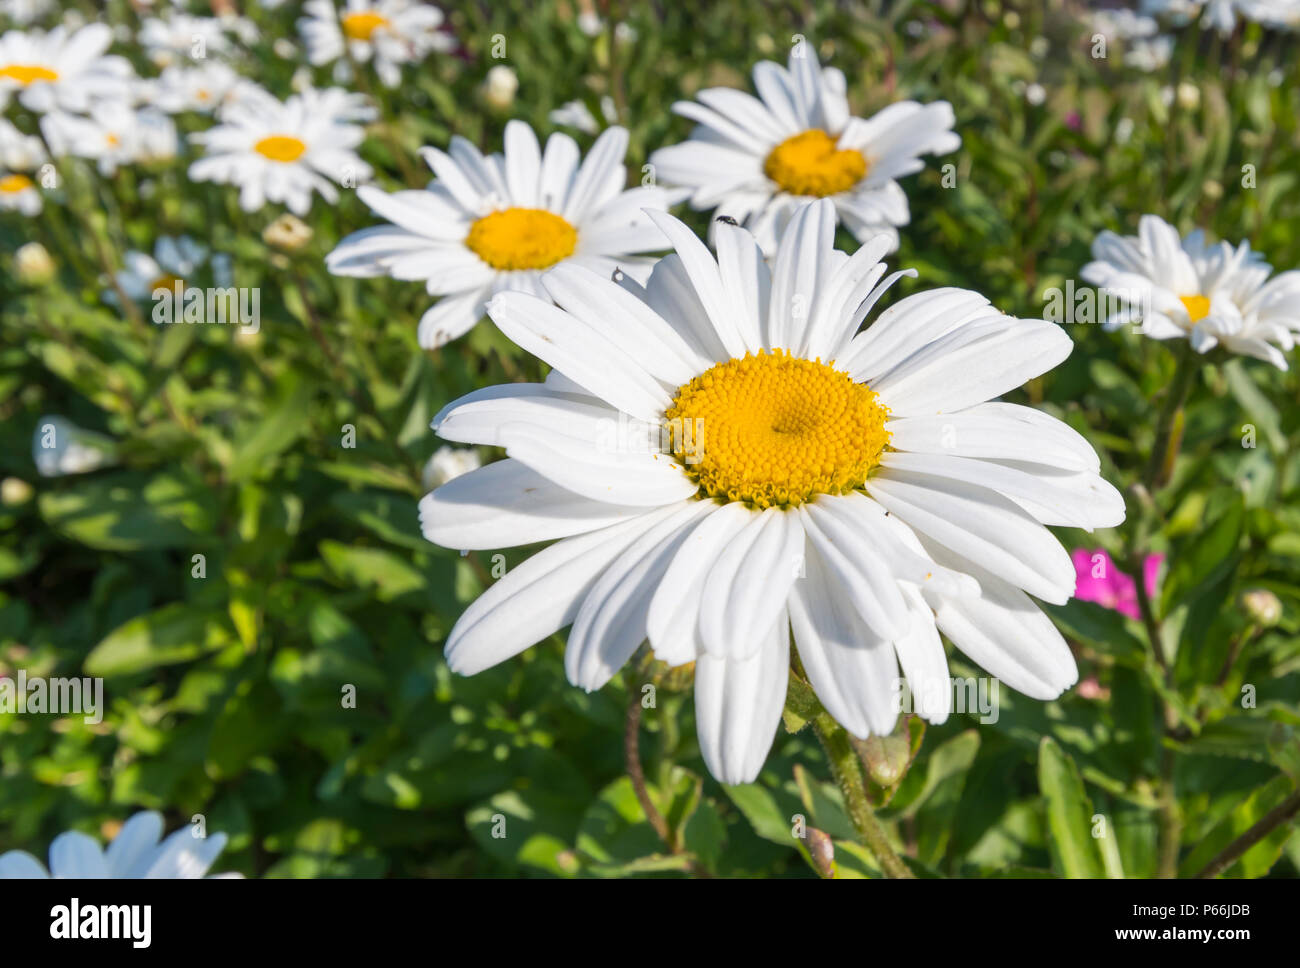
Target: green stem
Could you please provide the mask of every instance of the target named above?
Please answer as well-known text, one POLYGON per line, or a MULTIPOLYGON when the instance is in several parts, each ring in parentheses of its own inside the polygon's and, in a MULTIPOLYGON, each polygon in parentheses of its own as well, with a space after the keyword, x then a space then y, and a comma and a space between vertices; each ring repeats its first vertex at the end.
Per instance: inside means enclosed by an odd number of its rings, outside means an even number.
POLYGON ((1201 878, 1212 878, 1228 869, 1248 850, 1262 840, 1276 828, 1289 821, 1300 812, 1300 791, 1297 791, 1268 813, 1215 857, 1196 877, 1201 878))
POLYGON ((888 877, 896 879, 911 879, 915 877, 894 851, 867 798, 859 760, 848 733, 827 712, 821 712, 813 721, 814 728, 829 760, 832 772, 842 792, 850 818, 862 838, 888 877))
POLYGON ((1184 342, 1179 353, 1172 385, 1168 389, 1157 427, 1157 433, 1144 478, 1149 491, 1153 494, 1168 481, 1181 443, 1184 420, 1184 406, 1197 370, 1196 355, 1189 342, 1184 342))

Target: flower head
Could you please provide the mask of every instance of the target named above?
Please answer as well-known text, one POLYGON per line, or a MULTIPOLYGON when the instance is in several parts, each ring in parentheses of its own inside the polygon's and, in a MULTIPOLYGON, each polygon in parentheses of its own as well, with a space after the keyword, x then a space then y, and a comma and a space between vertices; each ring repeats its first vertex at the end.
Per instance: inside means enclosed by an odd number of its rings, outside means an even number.
POLYGON ((565 662, 570 681, 590 691, 604 685, 647 638, 656 657, 674 666, 695 663, 697 723, 706 764, 725 783, 753 780, 773 739, 784 700, 793 638, 803 669, 827 710, 855 736, 889 733, 895 723, 900 670, 923 717, 941 723, 952 703, 940 633, 1010 686, 1036 698, 1053 698, 1077 679, 1075 664, 1062 637, 1029 596, 1064 603, 1075 589, 1071 558, 1044 525, 1110 527, 1123 520, 1123 499, 1098 475, 1098 456, 1078 434, 1043 412, 991 400, 1064 360, 1072 341, 1057 325, 1005 316, 974 291, 940 289, 904 298, 859 334, 860 325, 894 279, 879 261, 891 240, 875 238, 850 257, 834 249, 835 208, 825 199, 797 211, 769 269, 751 233, 719 224, 717 259, 681 222, 661 213, 649 213, 677 251, 658 262, 645 287, 566 264, 541 277, 542 293, 502 292, 490 302, 488 313, 505 334, 554 368, 546 383, 488 387, 447 406, 433 424, 443 439, 505 448, 507 458, 455 479, 421 501, 425 537, 448 548, 485 549, 560 539, 508 573, 467 609, 448 638, 447 662, 459 674, 480 672, 571 623, 565 662))
POLYGON ((55 110, 86 111, 97 101, 124 99, 128 95, 133 72, 129 62, 123 58, 104 54, 113 39, 108 25, 97 23, 85 26, 71 34, 61 25, 48 32, 11 30, 0 36, 0 107, 8 93, 14 92, 24 107, 39 113, 55 110))
POLYGON ((1158 340, 1187 338, 1196 352, 1205 353, 1220 345, 1229 351, 1263 359, 1284 370, 1288 368, 1283 352, 1291 349, 1300 330, 1300 271, 1287 271, 1269 280, 1271 269, 1246 241, 1235 247, 1224 241, 1211 246, 1199 230, 1183 240, 1172 226, 1154 214, 1141 217, 1137 237, 1123 237, 1106 230, 1092 243, 1093 260, 1081 270, 1080 277, 1129 304, 1105 321, 1109 330, 1140 319, 1140 332, 1158 340))
POLYGON ((309 211, 313 189, 331 203, 339 197, 333 183, 356 184, 369 179, 373 170, 354 151, 365 135, 362 129, 351 122, 351 101, 341 92, 307 89, 281 102, 269 96, 242 98, 222 112, 220 124, 191 137, 206 148, 206 155, 190 166, 190 178, 234 184, 240 188, 240 207, 252 212, 268 202, 284 202, 291 211, 300 216, 309 211))
POLYGON ((204 877, 228 842, 224 832, 198 838, 193 827, 182 827, 160 842, 164 828, 163 818, 158 812, 139 812, 126 821, 105 850, 91 836, 75 831, 62 833, 50 844, 48 869, 29 853, 14 850, 0 856, 0 879, 120 879, 135 878, 158 879, 195 879, 204 877))
POLYGON ((376 72, 387 87, 396 87, 401 81, 400 65, 421 61, 431 51, 448 51, 454 47, 453 37, 439 30, 445 17, 437 6, 412 0, 348 0, 344 9, 338 9, 333 0, 307 0, 298 27, 310 61, 314 65, 328 64, 345 56, 345 45, 351 58, 362 63, 373 61, 376 72))
POLYGON ((821 68, 809 43, 799 43, 791 52, 788 69, 767 61, 755 65, 753 78, 758 97, 725 87, 700 90, 696 101, 675 103, 672 110, 698 123, 691 140, 656 151, 649 159, 663 183, 691 188, 691 205, 742 222, 754 232, 764 252, 770 254, 782 229, 799 207, 814 198, 831 198, 838 218, 863 242, 883 232, 897 245, 896 227, 910 221, 907 199, 896 179, 923 169, 920 154, 945 154, 960 147, 960 138, 951 131, 954 115, 947 101, 923 105, 908 100, 890 105, 868 120, 850 116, 844 74, 835 68, 821 68))
MULTIPOLYGON (((1075 597, 1082 601, 1089 601, 1120 612, 1134 620, 1140 617, 1135 583, 1133 578, 1119 570, 1105 550, 1090 551, 1080 548, 1071 553, 1077 575, 1075 597)), ((1148 596, 1154 596, 1157 587, 1159 572, 1164 559, 1163 554, 1152 554, 1145 558, 1143 564, 1144 588, 1148 596)))
POLYGON ((366 186, 357 195, 378 215, 392 222, 350 234, 327 257, 328 270, 339 275, 425 280, 428 293, 442 298, 422 316, 419 331, 420 346, 433 349, 464 333, 481 318, 486 301, 497 291, 514 290, 544 295, 539 279, 542 271, 561 264, 579 264, 607 278, 619 271, 644 279, 651 262, 636 255, 665 248, 668 242, 646 212, 666 210, 673 197, 665 189, 649 186, 627 189, 623 160, 628 138, 625 128, 609 128, 596 141, 582 163, 576 142, 564 133, 551 134, 543 152, 530 125, 516 119, 506 125, 504 153, 484 157, 473 144, 457 135, 446 153, 428 146, 422 154, 437 177, 426 190, 388 193, 366 186))

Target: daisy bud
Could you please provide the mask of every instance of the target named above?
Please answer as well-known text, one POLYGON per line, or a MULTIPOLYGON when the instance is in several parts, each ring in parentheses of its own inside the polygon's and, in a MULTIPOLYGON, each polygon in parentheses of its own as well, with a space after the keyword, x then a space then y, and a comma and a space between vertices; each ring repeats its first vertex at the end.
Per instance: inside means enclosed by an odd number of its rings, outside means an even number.
POLYGON ((1281 618, 1282 608, 1280 601, 1274 593, 1266 589, 1254 589, 1243 593, 1240 600, 1241 605, 1252 622, 1266 628, 1276 625, 1281 618))
POLYGON ((26 503, 32 498, 33 490, 30 484, 20 478, 12 477, 7 477, 0 484, 0 503, 7 507, 15 507, 26 503))
POLYGON ((313 230, 300 219, 289 213, 284 213, 271 222, 263 231, 262 236, 264 242, 268 245, 288 251, 297 251, 306 245, 313 236, 313 230))
POLYGON ((56 268, 48 250, 38 242, 29 242, 18 248, 14 257, 15 272, 21 282, 30 285, 40 285, 50 280, 53 276, 56 268))
POLYGON ((513 69, 504 65, 497 65, 488 70, 483 86, 484 97, 489 106, 498 110, 504 110, 509 108, 513 102, 519 84, 517 76, 513 69))
POLYGON ((481 466, 481 460, 476 450, 443 446, 434 453, 427 463, 423 471, 422 480, 424 487, 430 491, 450 481, 481 466))
POLYGON ((831 837, 826 833, 817 828, 809 827, 806 831, 806 844, 814 867, 820 876, 824 878, 833 878, 835 874, 834 859, 834 846, 831 837))
POLYGON ((33 462, 42 476, 52 477, 89 472, 117 463, 116 442, 104 435, 86 430, 59 416, 46 416, 39 420, 34 431, 32 447, 33 462))

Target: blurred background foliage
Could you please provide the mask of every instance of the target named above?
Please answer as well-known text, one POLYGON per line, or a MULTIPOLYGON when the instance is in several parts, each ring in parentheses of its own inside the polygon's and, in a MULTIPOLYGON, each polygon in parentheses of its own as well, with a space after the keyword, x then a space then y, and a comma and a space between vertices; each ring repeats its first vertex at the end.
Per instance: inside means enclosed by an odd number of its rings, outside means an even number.
MULTIPOLYGON (((105 721, 0 714, 0 848, 43 849, 61 829, 104 831, 137 808, 160 808, 176 826, 199 812, 232 840, 216 869, 287 876, 695 873, 816 877, 817 859, 790 831, 796 813, 831 839, 839 875, 879 873, 853 832, 812 731, 781 732, 758 784, 726 789, 708 777, 695 744, 689 675, 631 668, 593 696, 565 683, 560 636, 470 680, 451 676, 440 652, 457 614, 492 579, 490 554, 457 555, 424 542, 415 519, 422 465, 439 444, 428 423, 442 405, 479 385, 540 377, 542 369, 485 324, 440 352, 420 352, 414 334, 427 300, 419 283, 329 277, 322 259, 342 235, 376 221, 349 191, 336 207, 315 199, 307 247, 284 253, 261 239, 278 208, 241 213, 232 188, 188 182, 185 159, 101 176, 76 161, 38 219, 0 213, 0 476, 15 479, 0 510, 0 674, 104 676, 105 721), (235 285, 261 288, 261 331, 239 337, 232 326, 155 326, 104 301, 105 271, 162 235, 189 235, 231 257, 235 285), (122 464, 89 475, 40 479, 32 462, 32 433, 49 413, 120 440, 122 464), (647 675, 658 684, 656 707, 642 711, 642 749, 650 791, 671 829, 671 850, 649 826, 623 766, 626 707, 647 675), (19 278, 12 253, 34 238, 54 253, 58 275, 46 282, 19 278), (356 686, 356 708, 341 703, 344 684, 356 686)), ((907 2, 614 3, 600 12, 636 35, 584 34, 570 0, 443 4, 462 49, 421 63, 385 101, 362 151, 386 187, 400 187, 419 147, 460 134, 494 151, 511 116, 550 131, 549 111, 581 98, 597 118, 606 93, 631 132, 630 178, 653 149, 685 138, 691 126, 668 108, 706 85, 748 86, 753 62, 784 59, 797 34, 847 75, 854 113, 866 116, 898 98, 952 101, 964 147, 904 182, 913 213, 894 262, 920 270, 891 296, 945 284, 976 288, 1013 315, 1042 316, 1048 291, 1076 278, 1100 229, 1132 231, 1145 211, 1234 242, 1247 237, 1280 270, 1300 265, 1300 64, 1296 39, 1246 24, 1227 40, 1193 26, 1177 30, 1171 64, 1149 74, 1128 63, 1122 40, 1097 59, 1085 3, 907 2), (520 81, 511 107, 489 105, 483 79, 501 63, 520 81)), ((1157 871, 1163 771, 1177 789, 1181 873, 1192 873, 1295 789, 1300 708, 1300 414, 1295 373, 1211 356, 1189 404, 1182 459, 1151 510, 1166 563, 1157 602, 1167 674, 1153 658, 1140 622, 1078 600, 1052 612, 1077 648, 1084 687, 1045 705, 1002 689, 996 725, 962 713, 934 729, 903 721, 896 736, 865 749, 882 817, 920 874, 1149 875, 1157 871), (1242 591, 1263 588, 1281 600, 1281 619, 1266 628, 1240 606, 1242 591), (1243 424, 1258 428, 1258 446, 1242 447, 1243 424), (1243 683, 1257 689, 1255 708, 1241 708, 1243 683), (1098 814, 1115 836, 1088 836, 1098 814)), ((1175 357, 1168 346, 1078 324, 1071 360, 1014 396, 1064 418, 1103 452, 1104 474, 1124 490, 1139 477, 1175 357)), ((262 34, 240 69, 281 97, 301 59, 273 52, 275 37, 295 38, 296 2, 272 10, 246 3, 262 34)), ((1300 837, 1282 828, 1233 865, 1232 876, 1296 875, 1300 837)), ((1137 517, 1108 534, 1061 533, 1068 547, 1103 548, 1127 565, 1137 517)), ((139 18, 124 0, 64 5, 133 29, 139 18)), ((153 73, 129 37, 114 48, 153 73)), ((182 114, 182 131, 200 131, 209 120, 182 114)), ((981 674, 953 654, 953 676, 981 674)), ((681 213, 703 233, 704 215, 681 213)))

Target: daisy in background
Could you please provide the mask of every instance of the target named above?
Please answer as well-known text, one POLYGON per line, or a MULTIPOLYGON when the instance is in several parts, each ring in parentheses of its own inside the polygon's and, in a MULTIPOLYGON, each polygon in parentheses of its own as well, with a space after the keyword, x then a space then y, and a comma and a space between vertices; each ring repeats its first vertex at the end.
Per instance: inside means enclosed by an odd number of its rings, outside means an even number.
POLYGON ((1238 16, 1247 21, 1257 22, 1267 27, 1292 30, 1300 26, 1300 0, 1143 0, 1141 7, 1142 13, 1154 16, 1168 15, 1175 24, 1184 24, 1200 18, 1202 29, 1216 28, 1225 37, 1235 30, 1238 16))
POLYGON ((820 200, 797 211, 769 269, 752 235, 737 226, 717 225, 717 259, 686 226, 664 213, 651 214, 677 250, 658 263, 644 288, 571 264, 543 276, 543 294, 501 292, 487 310, 504 334, 554 368, 545 384, 510 384, 476 391, 444 408, 433 425, 446 441, 503 447, 508 457, 440 487, 420 502, 423 534, 444 548, 487 549, 560 540, 511 570, 468 607, 449 635, 445 654, 453 672, 469 675, 495 665, 570 624, 565 663, 569 681, 589 691, 603 687, 647 638, 656 658, 674 666, 694 662, 696 715, 703 758, 717 779, 736 784, 755 779, 775 734, 786 694, 791 634, 810 683, 831 715, 856 737, 890 733, 897 717, 900 669, 921 716, 942 723, 950 712, 951 688, 940 634, 1009 686, 1036 699, 1054 699, 1078 677, 1071 650, 1031 597, 1064 604, 1076 588, 1072 558, 1045 526, 1111 527, 1124 519, 1124 500, 1099 474, 1099 457, 1081 436, 1045 412, 993 400, 1063 361, 1073 344, 1056 324, 1005 316, 975 292, 949 288, 909 295, 857 332, 879 298, 903 272, 885 277, 886 236, 871 240, 850 257, 832 247, 837 216, 830 200, 820 200))
POLYGON ((0 17, 16 25, 23 26, 43 17, 54 9, 54 0, 0 0, 0 17))
MULTIPOLYGON (((573 100, 550 112, 548 118, 552 124, 572 127, 587 134, 596 134, 602 126, 597 121, 585 103, 580 100, 573 100)), ((617 109, 613 98, 607 94, 600 98, 599 105, 606 125, 617 123, 617 109)))
POLYGON ((40 114, 58 109, 85 113, 96 101, 125 100, 129 95, 134 72, 128 61, 118 56, 105 54, 112 40, 111 30, 104 24, 96 23, 85 26, 71 34, 61 25, 48 32, 11 30, 0 36, 0 108, 11 94, 16 95, 23 106, 40 114))
POLYGON ((124 102, 111 102, 99 106, 91 115, 86 117, 60 112, 47 114, 41 120, 42 130, 56 156, 70 155, 95 161, 100 172, 108 177, 123 165, 155 163, 175 158, 180 147, 175 123, 162 111, 154 107, 133 108, 124 102))
POLYGON ((361 63, 373 62, 376 73, 387 87, 396 87, 401 81, 401 65, 421 61, 431 51, 447 52, 455 47, 452 36, 439 31, 445 16, 438 7, 414 0, 348 0, 344 9, 337 9, 334 0, 307 0, 303 8, 305 16, 297 23, 310 63, 317 66, 337 61, 345 56, 345 41, 349 57, 361 63))
MULTIPOLYGON (((188 288, 208 260, 208 249, 187 236, 174 237, 164 236, 156 240, 152 255, 134 250, 127 251, 123 257, 124 269, 116 273, 116 281, 127 298, 143 302, 150 300, 155 292, 161 289, 171 291, 179 281, 183 291, 188 288)), ((103 295, 111 302, 116 302, 116 292, 110 290, 103 295)))
POLYGON ((29 217, 39 214, 43 207, 43 200, 33 173, 46 161, 46 154, 39 138, 23 134, 9 121, 0 118, 0 209, 15 211, 29 217))
POLYGON ((239 186, 241 209, 251 213, 269 202, 282 202, 298 216, 310 210, 313 189, 332 204, 339 197, 333 183, 354 185, 369 179, 373 171, 354 151, 364 138, 363 129, 333 112, 350 101, 329 91, 320 92, 308 89, 281 102, 270 96, 244 99, 222 112, 220 124, 190 137, 205 148, 206 155, 190 165, 189 176, 196 181, 212 181, 239 186))
MULTIPOLYGON (((204 877, 228 842, 224 832, 198 838, 193 827, 182 827, 160 842, 164 828, 163 817, 156 811, 139 812, 126 821, 104 850, 93 837, 76 831, 61 833, 49 846, 49 870, 29 853, 14 850, 0 856, 0 879, 120 879, 135 878, 158 879, 196 879, 204 877)), ((238 878, 240 874, 224 874, 215 877, 238 878)))
POLYGON ((691 206, 737 220, 752 230, 764 252, 770 255, 785 224, 800 206, 815 198, 830 198, 840 221, 862 242, 884 232, 892 238, 891 248, 897 248, 897 227, 910 221, 907 199, 896 179, 923 169, 922 154, 946 154, 960 148, 951 106, 942 100, 925 106, 912 101, 894 103, 867 120, 850 116, 844 73, 834 68, 821 69, 811 45, 801 41, 791 51, 788 70, 765 60, 754 67, 753 78, 758 97, 726 87, 700 90, 695 101, 674 103, 673 111, 698 123, 689 141, 655 151, 650 160, 660 182, 692 189, 691 206))
POLYGON ((37 185, 27 173, 7 171, 0 167, 0 210, 16 211, 25 216, 31 217, 39 214, 43 207, 43 200, 37 185))
POLYGON ((145 19, 136 39, 145 49, 153 63, 159 67, 188 63, 200 63, 211 56, 218 56, 230 53, 233 47, 223 28, 222 22, 214 17, 200 17, 173 10, 164 17, 152 17, 145 19))
POLYGON ((147 101, 172 114, 188 111, 210 114, 221 108, 228 100, 236 96, 241 86, 248 83, 229 65, 221 61, 209 60, 192 66, 174 65, 166 67, 157 79, 149 79, 147 101))
POLYGON ((368 186, 357 193, 375 214, 392 222, 350 234, 326 257, 327 268, 336 275, 423 280, 430 295, 441 297, 421 318, 418 335, 420 346, 432 350, 465 333, 482 317, 486 301, 502 290, 518 290, 545 297, 540 272, 560 264, 578 264, 607 279, 618 270, 643 280, 653 262, 636 255, 666 248, 667 240, 645 210, 665 211, 676 198, 663 188, 646 186, 626 190, 627 175, 623 163, 629 135, 621 126, 604 131, 581 163, 578 145, 567 134, 552 133, 543 152, 530 125, 512 119, 504 132, 504 153, 485 157, 464 137, 453 137, 448 153, 428 146, 421 151, 436 177, 426 190, 389 193, 368 186))
POLYGON ((1285 371, 1287 364, 1283 352, 1293 348, 1300 325, 1300 271, 1283 272, 1270 280, 1271 269, 1246 241, 1235 247, 1224 241, 1211 246, 1199 230, 1182 240, 1175 228, 1156 215, 1142 216, 1137 237, 1123 237, 1109 231, 1102 232, 1092 244, 1093 259, 1080 272, 1081 278, 1128 305, 1104 322, 1109 331, 1140 319, 1138 332, 1159 340, 1187 338, 1196 352, 1205 354, 1215 347, 1265 360, 1285 371))

